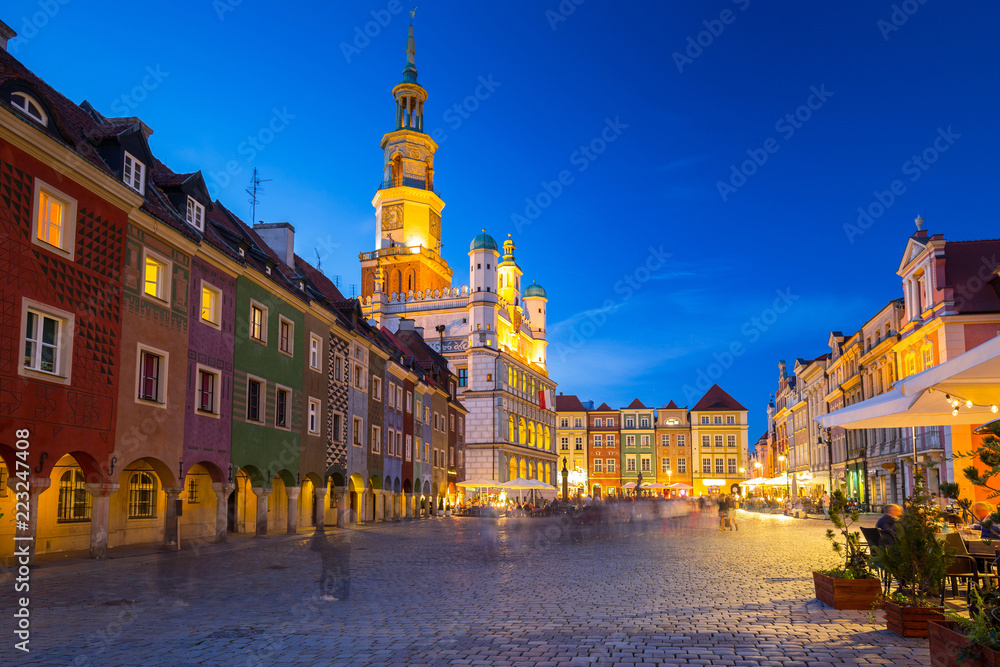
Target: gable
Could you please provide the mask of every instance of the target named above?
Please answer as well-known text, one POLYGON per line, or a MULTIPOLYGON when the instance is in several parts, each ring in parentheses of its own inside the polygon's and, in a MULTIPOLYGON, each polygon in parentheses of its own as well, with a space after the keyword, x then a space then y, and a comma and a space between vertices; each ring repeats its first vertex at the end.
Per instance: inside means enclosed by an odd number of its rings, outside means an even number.
POLYGON ((906 272, 906 268, 923 253, 927 250, 927 246, 916 239, 911 237, 908 242, 896 274, 901 276, 906 272))

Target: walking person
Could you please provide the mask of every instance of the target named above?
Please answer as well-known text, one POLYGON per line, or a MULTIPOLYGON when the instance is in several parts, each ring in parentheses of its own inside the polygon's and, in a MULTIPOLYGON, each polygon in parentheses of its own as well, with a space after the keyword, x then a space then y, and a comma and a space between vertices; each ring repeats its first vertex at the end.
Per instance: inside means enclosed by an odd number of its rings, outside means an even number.
POLYGON ((310 550, 319 553, 321 561, 321 570, 319 582, 320 599, 324 601, 346 600, 349 596, 349 576, 350 544, 349 539, 346 535, 328 536, 323 528, 318 528, 310 542, 310 550))
POLYGON ((825 490, 821 498, 821 505, 825 519, 829 519, 829 512, 831 500, 830 495, 825 490))
POLYGON ((726 528, 725 526, 729 517, 728 512, 728 497, 724 494, 719 495, 718 504, 719 530, 723 532, 726 528))
POLYGON ((730 526, 730 530, 739 530, 736 514, 739 504, 739 503, 735 496, 726 496, 727 510, 727 515, 730 526))

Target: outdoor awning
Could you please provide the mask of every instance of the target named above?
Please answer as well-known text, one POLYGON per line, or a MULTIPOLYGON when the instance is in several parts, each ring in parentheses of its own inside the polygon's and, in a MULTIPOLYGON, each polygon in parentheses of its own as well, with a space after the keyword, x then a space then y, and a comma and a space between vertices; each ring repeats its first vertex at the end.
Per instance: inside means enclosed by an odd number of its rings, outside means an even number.
POLYGON ((480 488, 488 488, 497 487, 501 484, 494 479, 478 478, 471 479, 456 483, 457 487, 480 488))
POLYGON ((830 413, 818 419, 822 427, 840 426, 853 429, 874 428, 889 428, 980 424, 994 417, 991 406, 1000 403, 1000 337, 996 337, 942 364, 899 381, 892 390, 861 402, 830 413), (957 414, 953 414, 954 407, 948 402, 946 395, 962 401, 957 414), (974 404, 967 408, 966 401, 970 401, 974 404))
POLYGON ((762 477, 753 478, 745 481, 742 485, 749 486, 758 486, 766 483, 768 481, 762 477))

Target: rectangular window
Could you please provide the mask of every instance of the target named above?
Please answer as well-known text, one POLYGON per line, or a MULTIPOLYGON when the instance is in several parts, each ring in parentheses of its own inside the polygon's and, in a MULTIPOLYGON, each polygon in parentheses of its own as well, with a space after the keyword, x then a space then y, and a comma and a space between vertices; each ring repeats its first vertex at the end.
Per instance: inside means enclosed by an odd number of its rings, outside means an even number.
POLYGON ((63 243, 64 229, 66 222, 65 218, 66 206, 64 202, 45 191, 41 191, 39 198, 39 203, 37 215, 37 225, 36 238, 40 241, 60 249, 64 249, 63 243))
POLYGON ((410 461, 412 457, 412 435, 405 435, 405 460, 410 461))
POLYGON ((125 152, 124 159, 123 182, 127 185, 141 194, 145 193, 145 173, 146 165, 132 156, 129 152, 125 152))
POLYGON ((686 465, 686 458, 678 458, 677 463, 677 473, 686 473, 687 466, 686 465))
POLYGON ((216 401, 218 397, 218 390, 219 376, 217 373, 203 369, 198 369, 198 398, 197 405, 200 412, 212 414, 218 414, 218 409, 216 401))
POLYGON ((606 459, 606 470, 608 473, 612 473, 616 472, 616 459, 606 459))
POLYGON ((335 381, 340 382, 344 380, 344 376, 345 362, 343 357, 339 355, 335 355, 334 377, 335 381))
POLYGON ((203 282, 202 281, 200 312, 202 321, 217 326, 221 325, 221 294, 219 290, 203 282))
POLYGON ((29 369, 54 374, 59 373, 61 358, 60 352, 62 320, 52 317, 45 313, 27 310, 26 317, 24 358, 23 366, 29 369))
POLYGON ((650 436, 646 435, 641 436, 642 447, 647 448, 650 446, 650 436))
POLYGON ((677 445, 678 447, 682 447, 686 446, 686 436, 682 434, 678 434, 677 437, 677 445))
POLYGON ((568 418, 561 418, 560 423, 560 427, 563 428, 568 428, 569 424, 569 422, 568 418))
POLYGON ((363 370, 360 365, 355 365, 354 369, 355 389, 363 391, 364 389, 364 379, 363 370))
POLYGON ((458 387, 468 387, 468 367, 458 368, 458 387))
POLYGON ((562 437, 560 440, 560 450, 563 451, 568 451, 569 449, 569 442, 568 437, 562 437))
POLYGON ((363 420, 358 417, 353 417, 352 441, 354 446, 362 447, 363 420))
POLYGON ((402 432, 396 432, 395 437, 395 456, 400 457, 402 456, 402 432))
POLYGON ((735 416, 731 415, 727 415, 726 418, 726 424, 729 425, 734 425, 735 423, 735 416))
POLYGON ((275 425, 282 428, 289 428, 289 423, 288 414, 290 402, 290 390, 278 387, 276 391, 275 420, 275 425))
POLYGON ((625 419, 625 424, 626 428, 634 428, 634 418, 629 417, 625 419))
POLYGON ((635 436, 633 435, 628 435, 626 439, 626 446, 632 448, 630 447, 635 447, 635 436))
POLYGON ((640 423, 642 428, 649 428, 649 426, 650 422, 648 417, 642 417, 640 423))
MULTIPOLYGON (((70 470, 63 473, 60 478, 57 514, 57 522, 89 521, 91 517, 91 497, 85 487, 85 478, 81 470, 70 470)), ((0 473, 0 480, 5 482, 6 478, 5 474, 0 473)))
POLYGON ((727 447, 734 448, 736 447, 736 436, 734 435, 727 435, 727 447))
POLYGON ((157 257, 153 256, 147 252, 144 259, 144 293, 149 296, 153 297, 162 301, 169 301, 168 285, 169 267, 169 263, 157 257))
POLYGON ((310 340, 309 361, 311 370, 321 371, 322 345, 322 339, 314 334, 310 334, 310 340))
POLYGON ((431 424, 431 412, 430 408, 425 406, 423 409, 424 416, 424 420, 423 420, 425 424, 431 424))
POLYGON ((425 462, 429 462, 430 460, 430 447, 429 443, 425 443, 424 446, 424 452, 423 461, 425 462))
POLYGON ((594 459, 594 473, 603 473, 603 459, 594 459))
POLYGON ((715 458, 715 474, 724 474, 724 459, 720 458, 715 458))
POLYGON ((610 434, 608 434, 606 438, 606 442, 608 447, 614 447, 616 439, 614 435, 610 434))
POLYGON ((193 504, 198 504, 198 482, 197 478, 193 477, 189 479, 187 494, 187 502, 193 504))
POLYGON ((308 429, 311 434, 318 435, 319 433, 320 409, 320 400, 310 398, 308 406, 308 429))
POLYGON ((405 411, 412 414, 413 408, 413 396, 412 392, 406 392, 406 406, 405 411))
POLYGON ((263 386, 260 381, 253 379, 248 379, 247 398, 247 420, 258 422, 262 421, 262 415, 260 407, 263 386))
POLYGON ((661 437, 661 446, 670 446, 670 435, 668 434, 662 434, 661 437))
POLYGON ((449 427, 451 431, 455 431, 455 418, 454 414, 450 414, 452 415, 449 415, 449 427))
POLYGON ((712 468, 711 458, 702 458, 702 473, 707 474, 711 474, 712 468))
POLYGON ((666 473, 671 470, 670 463, 671 461, 669 457, 661 457, 661 473, 666 473))
POLYGON ((396 394, 396 405, 397 409, 402 410, 404 405, 403 402, 403 389, 401 386, 397 386, 395 390, 396 394))
POLYGON ((576 437, 574 443, 574 449, 577 451, 582 451, 583 449, 582 442, 582 438, 578 437, 576 437))
POLYGON ((371 426, 371 451, 374 453, 380 453, 381 449, 381 431, 380 427, 376 426, 371 426))
POLYGON ((594 421, 594 426, 597 427, 602 427, 602 422, 604 421, 600 418, 596 418, 594 421))
POLYGON ((376 376, 377 375, 372 375, 372 382, 371 386, 372 390, 372 397, 377 401, 382 401, 382 379, 376 376))
POLYGON ((737 459, 732 457, 727 459, 727 473, 730 475, 735 475, 737 471, 736 463, 737 459))
POLYGON ((602 447, 603 445, 603 436, 601 435, 595 435, 594 440, 594 446, 597 447, 602 447))
POLYGON ((578 417, 574 419, 574 428, 582 428, 582 419, 578 417))
POLYGON ((710 417, 707 415, 702 415, 700 421, 702 425, 708 425, 710 422, 710 417))
POLYGON ((720 449, 723 445, 723 436, 721 435, 715 435, 714 438, 714 446, 720 449))
POLYGON ((204 222, 205 208, 199 203, 189 196, 187 202, 186 219, 187 223, 191 225, 200 231, 204 231, 204 222))
POLYGON ((130 478, 128 500, 129 506, 128 515, 130 519, 155 518, 156 508, 156 485, 154 476, 150 473, 144 472, 134 472, 130 478))
POLYGON ((715 415, 713 419, 714 424, 719 425, 723 424, 722 420, 722 416, 718 415, 715 415))
POLYGON ((636 472, 636 465, 635 456, 626 456, 626 472, 636 472))
POLYGON ((332 439, 336 442, 342 442, 343 440, 342 430, 343 426, 343 417, 338 413, 333 413, 332 418, 332 439))
POLYGON ((702 449, 703 448, 709 448, 711 445, 711 439, 709 435, 702 435, 701 442, 702 449))
POLYGON ((139 366, 139 387, 138 398, 149 401, 161 402, 162 391, 161 382, 161 368, 162 356, 146 350, 141 350, 139 366))
POLYGON ((651 457, 644 455, 641 458, 641 472, 651 472, 651 457))
POLYGON ((259 342, 266 343, 266 320, 267 312, 266 308, 259 304, 251 302, 249 314, 249 337, 259 342))
POLYGON ((279 350, 284 353, 289 355, 293 355, 293 323, 282 316, 279 315, 279 350))

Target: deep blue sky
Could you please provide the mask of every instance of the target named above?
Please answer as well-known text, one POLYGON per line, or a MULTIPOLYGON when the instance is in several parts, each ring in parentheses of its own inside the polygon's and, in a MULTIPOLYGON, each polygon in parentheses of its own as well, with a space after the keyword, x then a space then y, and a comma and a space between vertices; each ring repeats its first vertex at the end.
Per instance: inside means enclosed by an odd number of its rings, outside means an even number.
MULTIPOLYGON (((444 252, 461 284, 468 241, 483 227, 500 240, 513 231, 525 277, 545 285, 549 295, 550 372, 562 391, 620 407, 637 395, 648 404, 687 403, 702 372, 736 342, 743 348, 717 381, 751 410, 751 443, 765 427, 764 408, 776 381, 777 360, 823 354, 830 329, 852 332, 889 300, 903 295, 895 271, 918 212, 929 230, 953 240, 997 237, 997 83, 999 6, 910 0, 891 32, 894 2, 801 3, 758 0, 620 3, 586 0, 556 23, 559 1, 503 3, 421 2, 415 21, 419 81, 428 91, 426 129, 444 132, 436 162, 436 184, 447 204, 443 217, 444 252), (843 229, 898 178, 906 189, 863 234, 850 240, 843 229), (531 224, 517 227, 512 219, 565 169, 574 179, 531 224), (770 139, 767 161, 724 201, 717 184, 770 139), (948 128, 959 135, 925 172, 905 164, 948 128), (608 118, 627 125, 595 160, 573 153, 600 136, 608 118), (465 119, 447 110, 476 92, 480 77, 500 84, 465 119), (811 87, 831 93, 798 128, 776 123, 810 100, 811 87), (625 275, 643 278, 650 247, 671 255, 637 290, 626 289, 625 275), (705 48, 679 70, 674 56, 706 30, 706 20, 719 36, 700 35, 705 48), (754 324, 786 289, 792 304, 765 329, 754 324)), ((52 2, 45 17, 45 3, 7 0, 0 18, 31 39, 11 45, 16 57, 74 101, 88 100, 107 115, 138 115, 153 128, 152 150, 175 171, 204 170, 215 196, 249 220, 246 188, 253 166, 268 180, 256 218, 295 224, 298 254, 314 259, 318 247, 327 275, 339 275, 346 294, 360 281, 356 253, 373 247, 374 215, 370 202, 381 175, 380 138, 394 123, 391 87, 401 79, 409 5, 345 1, 334 3, 179 0, 168 11, 148 3, 52 2), (276 109, 294 116, 264 149, 251 157, 244 142, 269 124, 276 109), (344 54, 374 10, 389 22, 359 50, 344 54), (213 176, 234 159, 240 172, 226 188, 213 176), (141 102, 122 100, 145 81, 141 102)))

